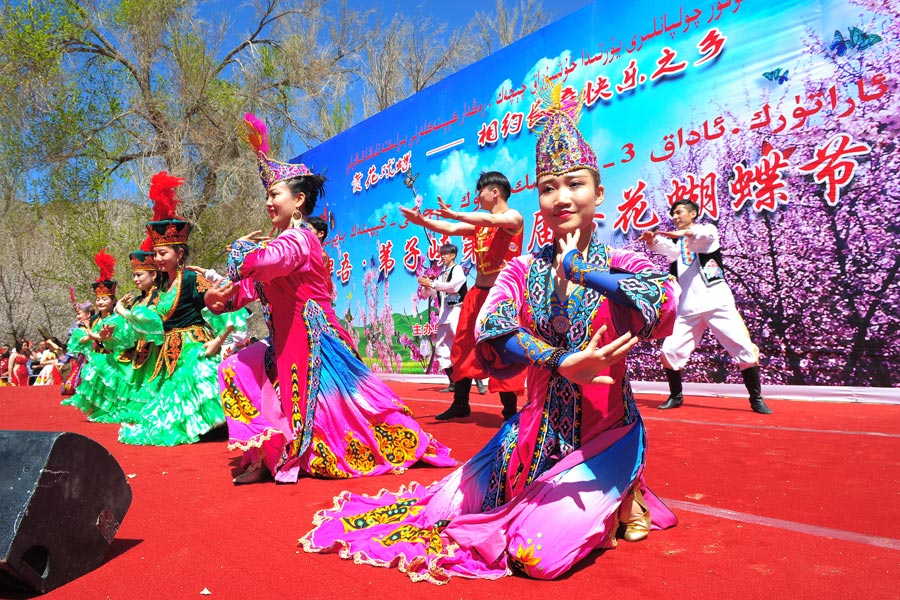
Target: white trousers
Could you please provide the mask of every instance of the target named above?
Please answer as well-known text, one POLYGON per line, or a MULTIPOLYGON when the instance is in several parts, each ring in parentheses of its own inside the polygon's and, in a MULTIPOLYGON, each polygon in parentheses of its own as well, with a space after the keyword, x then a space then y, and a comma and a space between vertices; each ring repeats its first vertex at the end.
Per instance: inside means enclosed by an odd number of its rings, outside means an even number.
POLYGON ((671 335, 664 339, 661 351, 661 359, 664 367, 678 371, 683 370, 706 329, 710 329, 716 338, 725 349, 738 363, 741 370, 758 365, 758 347, 752 343, 745 323, 734 305, 688 316, 677 316, 671 335))
POLYGON ((442 371, 453 366, 450 358, 452 346, 459 319, 460 309, 456 307, 445 316, 445 321, 438 323, 434 341, 435 346, 434 351, 440 371, 442 371))

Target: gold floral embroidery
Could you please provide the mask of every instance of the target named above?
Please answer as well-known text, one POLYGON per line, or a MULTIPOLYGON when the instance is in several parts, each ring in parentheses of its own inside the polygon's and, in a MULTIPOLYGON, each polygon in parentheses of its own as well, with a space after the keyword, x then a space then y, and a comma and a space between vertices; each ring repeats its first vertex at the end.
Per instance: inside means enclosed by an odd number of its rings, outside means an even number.
POLYGON ((196 291, 202 294, 212 287, 212 283, 205 276, 201 274, 197 274, 196 281, 196 291))
POLYGON ((392 465, 402 465, 408 462, 416 460, 416 451, 419 445, 419 438, 416 432, 401 425, 389 425, 385 423, 381 423, 373 427, 380 454, 392 465))
POLYGON ((352 475, 344 471, 338 466, 338 461, 337 457, 321 439, 313 438, 311 449, 312 457, 309 464, 311 474, 318 477, 339 479, 346 478, 350 478, 352 475))
POLYGON ((432 553, 437 554, 443 551, 444 546, 437 526, 429 528, 420 528, 413 525, 407 524, 400 527, 387 536, 377 539, 383 546, 392 546, 401 543, 420 543, 426 546, 428 553, 432 553))
POLYGON ((257 408, 252 404, 247 396, 242 393, 235 383, 236 373, 232 367, 226 367, 222 372, 224 381, 221 396, 225 415, 235 420, 245 423, 249 423, 260 414, 257 408))
POLYGON ((344 530, 348 531, 364 529, 372 526, 385 524, 398 523, 404 520, 409 516, 414 516, 423 510, 424 506, 416 504, 417 499, 408 499, 399 501, 393 504, 376 508, 370 511, 351 517, 344 517, 340 520, 344 523, 344 530))
POLYGON ((347 442, 346 451, 345 451, 347 465, 361 473, 366 474, 374 470, 376 463, 376 459, 374 451, 361 440, 354 436, 352 432, 348 432, 345 438, 347 442))
MULTIPOLYGON (((521 570, 527 572, 529 568, 536 567, 541 561, 541 557, 535 556, 535 546, 530 539, 527 539, 528 546, 524 546, 520 543, 515 555, 509 557, 512 563, 521 570)), ((541 550, 541 546, 537 546, 537 550, 541 550)))

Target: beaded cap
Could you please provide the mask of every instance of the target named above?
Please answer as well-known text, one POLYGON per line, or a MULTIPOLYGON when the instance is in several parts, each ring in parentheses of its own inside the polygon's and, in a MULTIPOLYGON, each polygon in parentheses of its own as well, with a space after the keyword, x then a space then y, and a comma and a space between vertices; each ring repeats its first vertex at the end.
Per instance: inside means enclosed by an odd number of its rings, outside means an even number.
POLYGON ((307 166, 301 163, 286 163, 274 160, 268 157, 269 147, 268 132, 267 127, 263 121, 251 113, 246 113, 244 117, 244 138, 256 152, 260 178, 264 188, 268 190, 272 185, 282 181, 286 181, 295 177, 314 174, 307 166))
POLYGON ((545 107, 542 116, 535 122, 534 129, 542 128, 541 133, 536 145, 536 176, 552 175, 557 176, 580 169, 590 169, 599 173, 597 158, 592 148, 584 138, 577 126, 583 101, 582 95, 563 94, 561 84, 556 84, 548 95, 541 96, 541 102, 545 107))

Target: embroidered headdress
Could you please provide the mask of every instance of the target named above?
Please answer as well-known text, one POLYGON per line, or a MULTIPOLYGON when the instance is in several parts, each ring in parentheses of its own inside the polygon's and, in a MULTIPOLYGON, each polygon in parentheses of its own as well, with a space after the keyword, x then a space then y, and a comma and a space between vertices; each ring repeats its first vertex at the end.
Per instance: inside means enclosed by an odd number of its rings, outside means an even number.
POLYGON ((99 277, 92 285, 97 298, 104 296, 115 296, 117 283, 112 278, 114 274, 115 266, 116 262, 113 256, 107 254, 105 248, 95 255, 94 260, 99 270, 99 277))
POLYGON ((174 211, 179 201, 176 196, 175 189, 183 183, 184 179, 170 175, 164 170, 152 176, 149 196, 153 203, 153 220, 147 224, 147 232, 151 240, 153 247, 181 245, 186 244, 192 227, 190 223, 177 217, 174 211))
POLYGON ((267 127, 263 121, 251 113, 246 113, 244 117, 244 139, 256 151, 259 173, 263 186, 267 190, 274 184, 300 176, 314 174, 307 166, 301 163, 284 163, 269 158, 268 154, 270 150, 267 127))
POLYGON ((134 251, 129 254, 130 262, 131 260, 132 271, 156 271, 157 267, 154 260, 153 245, 153 241, 149 233, 142 243, 139 250, 134 251))
POLYGON ((550 92, 541 96, 541 103, 544 107, 541 116, 532 127, 536 130, 543 125, 536 147, 536 176, 551 175, 555 176, 581 169, 590 169, 599 173, 597 159, 594 151, 581 134, 577 126, 583 101, 583 96, 563 95, 561 84, 557 84, 550 92))

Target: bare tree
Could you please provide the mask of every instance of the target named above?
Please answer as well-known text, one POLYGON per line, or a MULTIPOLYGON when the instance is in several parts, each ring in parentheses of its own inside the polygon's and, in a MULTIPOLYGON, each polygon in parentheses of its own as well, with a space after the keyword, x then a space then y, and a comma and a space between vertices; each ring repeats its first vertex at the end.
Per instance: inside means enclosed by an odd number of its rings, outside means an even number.
POLYGON ((474 28, 480 42, 480 53, 477 58, 488 55, 536 31, 547 24, 551 19, 549 14, 545 12, 541 0, 517 0, 511 11, 502 0, 495 0, 495 14, 477 12, 474 18, 474 28))

